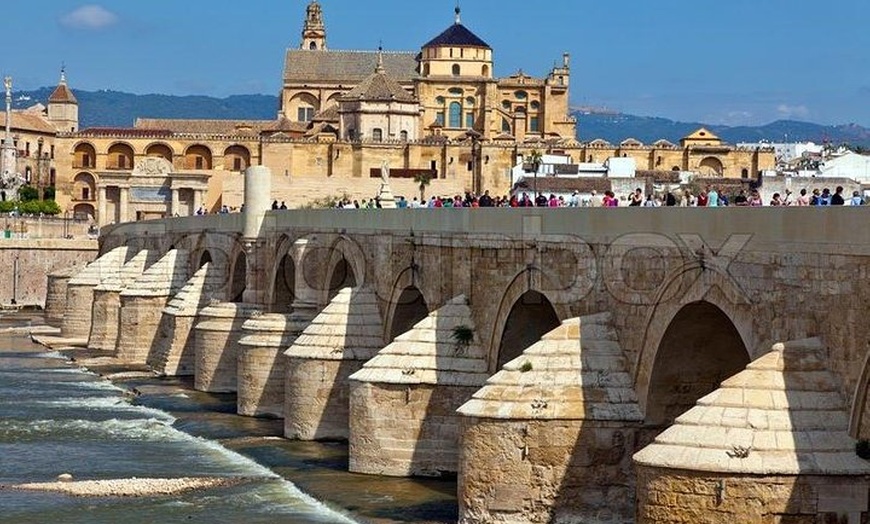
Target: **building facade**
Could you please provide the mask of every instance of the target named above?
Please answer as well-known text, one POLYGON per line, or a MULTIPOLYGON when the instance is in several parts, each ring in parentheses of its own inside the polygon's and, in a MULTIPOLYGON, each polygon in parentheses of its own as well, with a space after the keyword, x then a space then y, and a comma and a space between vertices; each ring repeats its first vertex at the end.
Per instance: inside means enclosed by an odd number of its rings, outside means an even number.
POLYGON ((772 149, 729 147, 707 130, 700 130, 677 145, 663 140, 649 146, 630 139, 615 146, 601 140, 578 143, 575 122, 569 108, 570 58, 566 53, 545 78, 534 78, 520 71, 500 79, 494 75, 494 50, 462 23, 458 9, 451 26, 415 51, 384 51, 334 50, 328 47, 323 6, 316 0, 307 5, 299 47, 286 51, 279 111, 274 120, 203 120, 139 119, 131 129, 78 129, 78 108, 64 81, 53 114, 57 121, 57 198, 61 208, 92 217, 99 225, 193 212, 202 207, 211 212, 242 206, 243 170, 254 164, 271 168, 273 198, 294 207, 336 198, 367 201, 379 192, 381 166, 389 163, 392 192, 407 199, 488 191, 507 195, 512 185, 511 173, 533 150, 568 157, 571 163, 602 163, 613 157, 634 157, 638 170, 694 172, 721 177, 754 178, 775 164, 772 149), (423 189, 416 180, 422 174, 431 181, 423 189))

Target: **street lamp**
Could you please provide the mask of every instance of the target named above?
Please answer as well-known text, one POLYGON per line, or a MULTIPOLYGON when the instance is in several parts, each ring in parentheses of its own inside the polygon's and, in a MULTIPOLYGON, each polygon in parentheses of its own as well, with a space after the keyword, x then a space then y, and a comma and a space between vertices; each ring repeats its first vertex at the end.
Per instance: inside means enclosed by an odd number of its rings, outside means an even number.
POLYGON ((469 129, 465 134, 466 137, 471 140, 472 177, 472 190, 475 195, 480 195, 482 192, 482 182, 480 174, 480 139, 482 135, 473 129, 469 129))

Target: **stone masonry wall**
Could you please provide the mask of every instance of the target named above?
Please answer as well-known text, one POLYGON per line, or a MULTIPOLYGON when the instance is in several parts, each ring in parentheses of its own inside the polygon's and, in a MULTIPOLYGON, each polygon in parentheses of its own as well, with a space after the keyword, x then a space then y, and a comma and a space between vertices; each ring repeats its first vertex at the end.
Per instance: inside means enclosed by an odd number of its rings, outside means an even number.
POLYGON ((868 493, 866 482, 858 484, 854 478, 820 477, 749 476, 737 477, 710 473, 655 469, 647 467, 638 467, 638 499, 637 524, 672 523, 699 524, 720 524, 724 522, 753 524, 782 523, 797 524, 856 523, 865 524, 870 522, 870 514, 866 513, 868 493), (853 520, 844 520, 851 514, 853 520))
POLYGON ((350 468, 351 472, 393 476, 434 476, 457 471, 459 446, 459 417, 455 412, 474 392, 476 388, 417 385, 374 384, 351 381, 350 418, 350 468))
POLYGON ((312 360, 282 357, 286 359, 286 371, 284 416, 285 420, 284 434, 287 438, 305 440, 347 440, 349 435, 349 415, 350 403, 349 392, 350 384, 348 377, 361 368, 363 362, 348 360, 312 360))
POLYGON ((83 267, 97 257, 97 242, 89 240, 66 241, 62 240, 1 240, 0 245, 0 282, 4 283, 0 288, 0 304, 11 305, 13 298, 18 305, 32 305, 44 307, 46 302, 48 274, 73 266, 83 267))
POLYGON ((503 523, 557 523, 580 522, 595 524, 623 523, 631 520, 634 504, 634 478, 631 457, 636 449, 636 431, 629 427, 603 423, 576 421, 505 421, 463 418, 463 435, 461 443, 459 501, 463 524, 503 523))
POLYGON ((283 357, 281 348, 240 346, 238 360, 238 386, 237 411, 239 415, 283 418, 285 361, 283 357))

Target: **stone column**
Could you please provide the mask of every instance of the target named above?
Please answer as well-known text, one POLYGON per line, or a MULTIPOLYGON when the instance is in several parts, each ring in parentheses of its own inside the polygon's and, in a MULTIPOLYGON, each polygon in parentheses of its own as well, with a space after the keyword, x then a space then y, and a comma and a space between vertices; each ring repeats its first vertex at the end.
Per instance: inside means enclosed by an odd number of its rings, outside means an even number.
POLYGON ((171 188, 171 201, 170 216, 173 217, 179 215, 180 202, 179 197, 179 188, 171 188))
POLYGON ((316 316, 319 306, 319 291, 310 286, 306 278, 305 269, 305 255, 307 250, 310 249, 310 241, 306 239, 298 239, 290 250, 295 264, 295 283, 296 287, 294 294, 295 299, 292 306, 294 312, 312 319, 316 316))
POLYGON ((129 187, 120 187, 120 202, 119 206, 120 210, 118 223, 123 223, 129 221, 129 213, 128 209, 129 199, 129 187))
POLYGON ((100 226, 108 224, 109 222, 106 215, 107 213, 107 189, 104 185, 98 188, 98 214, 97 221, 100 226))
POLYGON ((208 392, 236 392, 238 388, 237 373, 238 367, 239 343, 242 333, 242 325, 257 309, 247 305, 234 303, 218 303, 202 310, 198 316, 199 322, 195 327, 195 377, 194 388, 199 391, 208 392))

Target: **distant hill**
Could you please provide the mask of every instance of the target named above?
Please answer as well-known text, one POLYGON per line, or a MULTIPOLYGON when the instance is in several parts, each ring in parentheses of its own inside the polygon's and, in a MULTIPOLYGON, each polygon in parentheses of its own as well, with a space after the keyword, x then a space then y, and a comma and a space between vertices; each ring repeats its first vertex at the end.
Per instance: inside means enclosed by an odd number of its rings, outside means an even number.
POLYGON ((857 146, 870 147, 870 129, 854 124, 828 126, 812 123, 788 120, 777 121, 761 126, 735 126, 711 125, 695 122, 680 122, 658 117, 649 117, 588 111, 578 111, 573 114, 578 120, 578 134, 582 140, 587 141, 597 138, 602 138, 616 145, 627 138, 634 138, 644 143, 651 143, 663 138, 676 144, 683 137, 703 126, 720 136, 725 142, 732 143, 768 141, 772 142, 793 141, 812 141, 818 143, 830 142, 836 144, 847 143, 857 146))
MULTIPOLYGON (((675 121, 659 117, 644 117, 586 108, 573 112, 578 120, 578 133, 581 140, 588 141, 600 137, 614 144, 630 137, 648 144, 662 138, 675 142, 703 125, 719 135, 728 143, 786 140, 843 143, 870 148, 870 129, 854 124, 827 126, 804 122, 781 120, 762 126, 744 126, 734 127, 675 121)), ((93 92, 75 90, 80 106, 80 127, 131 127, 136 118, 221 119, 272 119, 276 117, 278 106, 278 97, 268 95, 239 95, 222 98, 202 96, 140 95, 105 90, 93 92)), ((26 108, 38 102, 46 104, 53 88, 42 88, 37 90, 16 93, 15 108, 26 108)))

